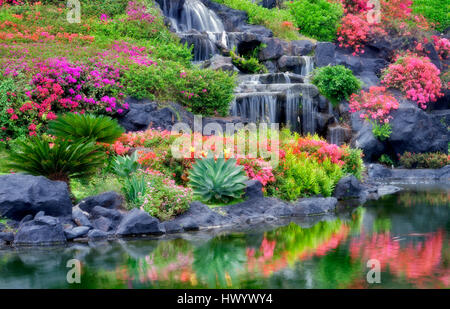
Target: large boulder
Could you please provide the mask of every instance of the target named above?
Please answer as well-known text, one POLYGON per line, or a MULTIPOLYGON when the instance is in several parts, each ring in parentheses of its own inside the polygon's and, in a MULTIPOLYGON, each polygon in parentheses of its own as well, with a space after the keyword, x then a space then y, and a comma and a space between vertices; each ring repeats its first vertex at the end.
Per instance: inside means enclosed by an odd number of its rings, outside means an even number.
POLYGON ((284 48, 287 43, 279 39, 275 38, 272 38, 264 40, 264 43, 266 47, 261 50, 259 54, 259 60, 263 61, 277 59, 284 55, 285 53, 285 48, 284 48))
POLYGON ((315 58, 314 58, 316 66, 319 67, 326 66, 330 64, 333 64, 335 60, 335 53, 336 47, 333 43, 327 42, 318 42, 315 49, 315 58))
POLYGON ((149 128, 155 128, 163 130, 170 130, 174 124, 177 120, 177 116, 174 110, 169 107, 158 109, 156 103, 150 103, 146 104, 129 104, 129 108, 127 112, 122 115, 119 119, 119 124, 124 127, 128 131, 140 131, 145 130, 149 128))
POLYGON ((202 227, 211 227, 224 225, 228 222, 226 217, 218 213, 210 208, 206 205, 200 202, 193 202, 188 210, 184 213, 178 216, 174 219, 172 224, 176 224, 183 228, 186 232, 187 231, 197 230, 202 227))
POLYGON ((344 177, 339 180, 335 188, 333 196, 340 200, 354 198, 361 198, 364 193, 364 189, 360 181, 353 175, 349 175, 349 176, 344 177))
POLYGON ((85 226, 80 226, 65 230, 64 229, 64 233, 65 235, 67 240, 72 240, 78 238, 85 237, 88 233, 90 229, 89 227, 85 226))
POLYGON ((20 174, 0 175, 0 216, 19 221, 27 215, 34 215, 43 210, 47 215, 56 217, 71 216, 72 204, 66 182, 52 181, 42 176, 35 176, 20 174))
POLYGON ((303 216, 322 215, 330 212, 334 212, 337 204, 337 199, 333 197, 323 198, 308 198, 300 199, 292 205, 293 216, 303 216))
MULTIPOLYGON (((386 150, 386 145, 375 137, 372 132, 372 125, 366 122, 360 121, 361 125, 353 126, 354 134, 351 143, 353 147, 362 149, 364 153, 364 160, 369 162, 377 160, 386 150)), ((353 119, 358 114, 354 114, 352 117, 353 119)))
POLYGON ((14 245, 41 245, 62 244, 66 242, 66 237, 64 233, 63 228, 58 218, 53 217, 49 216, 40 216, 32 220, 24 223, 20 225, 15 237, 14 241, 14 245))
POLYGON ((238 70, 234 65, 231 57, 226 57, 219 55, 214 55, 211 59, 207 60, 202 64, 202 68, 205 68, 210 69, 216 71, 227 71, 231 72, 238 71, 238 70))
POLYGON ((89 197, 84 199, 77 205, 81 210, 89 213, 97 206, 110 209, 117 209, 122 205, 123 201, 123 197, 115 191, 109 191, 111 192, 106 192, 98 195, 89 197))
POLYGON ((245 198, 248 199, 252 199, 261 198, 264 196, 262 190, 262 185, 260 181, 256 180, 250 180, 246 182, 247 186, 245 190, 245 198))
POLYGON ((449 135, 446 127, 436 118, 421 109, 414 103, 409 102, 405 100, 400 105, 399 109, 391 113, 393 118, 390 122, 392 129, 392 133, 388 140, 389 145, 395 154, 402 154, 407 151, 415 153, 432 152, 440 152, 447 153, 448 149, 449 135))
POLYGON ((291 48, 291 54, 295 56, 304 56, 310 54, 313 50, 315 46, 310 40, 296 40, 290 42, 291 48))
POLYGON ((124 217, 117 229, 116 234, 119 236, 127 236, 147 234, 161 234, 165 233, 164 227, 160 224, 159 220, 151 216, 147 212, 137 209, 133 209, 124 217))

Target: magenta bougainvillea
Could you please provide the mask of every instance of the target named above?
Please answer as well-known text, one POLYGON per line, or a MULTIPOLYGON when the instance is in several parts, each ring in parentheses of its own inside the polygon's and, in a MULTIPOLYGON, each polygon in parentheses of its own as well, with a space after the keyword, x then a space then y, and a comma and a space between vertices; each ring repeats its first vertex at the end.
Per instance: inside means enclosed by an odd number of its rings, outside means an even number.
POLYGON ((405 93, 406 97, 416 102, 424 110, 429 102, 434 102, 444 94, 441 91, 442 84, 439 76, 441 71, 433 64, 429 58, 417 56, 416 54, 411 53, 407 53, 404 55, 400 55, 396 57, 396 61, 384 70, 382 82, 385 86, 399 89, 405 93))

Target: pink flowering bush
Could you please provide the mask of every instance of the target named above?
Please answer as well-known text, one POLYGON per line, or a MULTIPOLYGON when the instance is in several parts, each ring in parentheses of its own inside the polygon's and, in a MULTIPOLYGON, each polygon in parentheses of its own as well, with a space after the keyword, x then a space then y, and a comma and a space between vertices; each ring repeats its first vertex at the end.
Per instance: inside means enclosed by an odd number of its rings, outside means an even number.
POLYGON ((432 36, 432 39, 434 43, 435 48, 441 60, 445 60, 449 57, 450 53, 450 42, 449 40, 445 38, 441 38, 437 36, 432 36))
POLYGON ((169 178, 158 172, 151 170, 147 170, 141 173, 144 175, 146 183, 146 188, 145 193, 142 197, 142 204, 139 208, 147 212, 152 216, 157 218, 163 221, 168 220, 188 210, 193 197, 192 189, 188 187, 178 186, 173 179, 169 178))
POLYGON ((253 180, 259 180, 264 188, 268 183, 276 181, 273 173, 273 169, 271 165, 267 162, 262 159, 237 158, 237 165, 243 166, 247 176, 253 180))
POLYGON ((426 57, 420 57, 411 53, 406 54, 397 56, 395 63, 391 64, 388 68, 384 70, 382 82, 385 86, 399 89, 405 93, 406 97, 414 101, 424 110, 429 102, 434 102, 444 94, 441 92, 442 84, 439 76, 441 71, 426 57))
POLYGON ((360 117, 368 120, 377 121, 380 123, 388 123, 391 116, 389 116, 390 112, 394 110, 398 109, 399 105, 398 101, 392 96, 387 93, 385 87, 378 87, 374 86, 369 88, 369 92, 363 91, 359 94, 353 94, 350 100, 350 113, 361 112, 360 117))

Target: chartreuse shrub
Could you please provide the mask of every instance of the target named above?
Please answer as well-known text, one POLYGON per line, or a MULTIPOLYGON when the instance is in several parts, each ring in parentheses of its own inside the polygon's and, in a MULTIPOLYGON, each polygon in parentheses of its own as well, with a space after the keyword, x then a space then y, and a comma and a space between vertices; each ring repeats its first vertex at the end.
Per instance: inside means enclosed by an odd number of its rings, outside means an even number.
POLYGON ((357 179, 361 179, 362 178, 362 174, 365 170, 365 166, 363 160, 363 152, 361 149, 357 148, 347 148, 346 151, 346 155, 343 156, 342 159, 344 162, 343 169, 343 173, 346 174, 350 174, 354 175, 357 179))
POLYGON ((333 105, 337 105, 340 101, 345 99, 348 100, 352 94, 358 91, 361 87, 361 81, 357 78, 356 78, 351 70, 342 65, 337 65, 335 66, 327 66, 316 69, 313 73, 312 81, 318 88, 320 93, 333 103, 333 105))
POLYGON ((69 184, 71 178, 85 178, 96 173, 100 167, 104 164, 105 154, 93 141, 83 139, 73 142, 66 140, 57 139, 50 141, 42 137, 33 137, 23 141, 17 141, 9 152, 9 162, 8 166, 13 169, 34 175, 41 175, 53 180, 65 181, 69 184))
POLYGON ((423 15, 428 21, 436 24, 435 28, 439 31, 443 31, 447 29, 450 25, 450 4, 448 0, 413 0, 412 5, 413 13, 423 15))
POLYGON ((341 4, 334 2, 330 2, 326 0, 296 0, 288 4, 292 15, 293 15, 297 26, 300 32, 305 35, 321 41, 333 41, 336 37, 337 30, 340 23, 341 18, 343 14, 343 10, 341 4))
POLYGON ((304 153, 295 154, 292 152, 287 152, 284 160, 281 161, 275 174, 276 182, 267 187, 267 191, 268 195, 274 196, 285 200, 292 201, 302 197, 312 196, 320 194, 327 197, 332 195, 335 185, 343 175, 341 167, 337 164, 332 163, 329 159, 320 162, 304 153))
POLYGON ((251 74, 260 73, 267 73, 268 71, 265 65, 261 64, 257 58, 252 56, 248 58, 243 57, 238 55, 233 51, 230 51, 230 55, 232 59, 233 64, 241 71, 245 73, 251 74))
POLYGON ((215 2, 223 4, 233 9, 245 11, 248 15, 249 19, 249 23, 264 26, 273 31, 275 37, 288 40, 297 40, 300 38, 295 25, 295 19, 292 15, 289 9, 278 8, 272 9, 265 8, 257 4, 256 1, 248 0, 212 0, 215 2))
POLYGON ((242 197, 246 187, 245 183, 248 179, 242 166, 238 166, 235 159, 230 159, 226 160, 222 157, 216 159, 210 155, 206 158, 196 160, 196 161, 189 175, 189 184, 192 188, 195 196, 205 202, 212 203, 227 203, 242 197))
POLYGON ((104 115, 80 114, 68 113, 54 120, 49 123, 49 134, 62 138, 70 140, 74 140, 87 139, 102 143, 112 143, 124 133, 124 129, 120 126, 116 120, 104 115))

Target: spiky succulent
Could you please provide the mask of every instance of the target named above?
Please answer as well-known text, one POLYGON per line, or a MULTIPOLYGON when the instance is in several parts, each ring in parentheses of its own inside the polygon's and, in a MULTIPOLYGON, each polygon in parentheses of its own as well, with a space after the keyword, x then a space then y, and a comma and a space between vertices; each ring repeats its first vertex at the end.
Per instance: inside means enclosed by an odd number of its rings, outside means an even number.
POLYGON ((103 143, 113 143, 117 138, 121 136, 124 131, 115 119, 102 115, 98 116, 89 114, 79 114, 69 113, 49 123, 49 133, 58 137, 71 140, 77 140, 85 138, 103 143))
POLYGON ((226 160, 222 157, 215 160, 211 155, 206 158, 200 159, 196 161, 189 175, 189 183, 193 190, 194 196, 198 197, 205 202, 218 203, 226 202, 226 203, 238 198, 242 197, 246 185, 245 183, 248 179, 242 166, 238 166, 235 159, 230 159, 226 160))

